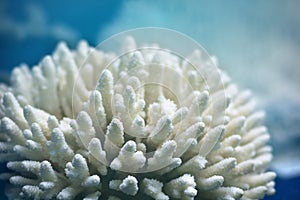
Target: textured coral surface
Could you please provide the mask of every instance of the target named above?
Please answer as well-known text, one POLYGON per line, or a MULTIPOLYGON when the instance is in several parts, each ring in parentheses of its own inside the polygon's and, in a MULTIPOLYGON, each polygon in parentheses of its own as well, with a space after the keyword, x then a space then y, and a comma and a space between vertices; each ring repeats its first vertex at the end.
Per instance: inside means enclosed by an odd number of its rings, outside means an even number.
POLYGON ((267 145, 269 135, 262 122, 265 113, 255 110, 255 103, 249 91, 240 91, 221 70, 216 74, 209 71, 214 62, 203 58, 201 50, 195 50, 187 60, 182 59, 168 51, 159 49, 155 44, 152 48, 137 49, 133 38, 128 38, 125 42, 124 54, 115 59, 113 53, 106 53, 89 46, 86 42, 80 42, 76 50, 70 50, 64 43, 60 43, 52 55, 46 57, 36 66, 31 69, 25 66, 20 66, 13 71, 10 87, 2 85, 0 89, 1 102, 0 107, 0 158, 12 172, 0 174, 0 178, 9 180, 6 193, 10 199, 154 199, 160 200, 171 199, 259 199, 274 193, 274 183, 275 173, 266 171, 272 158, 271 147, 267 145))

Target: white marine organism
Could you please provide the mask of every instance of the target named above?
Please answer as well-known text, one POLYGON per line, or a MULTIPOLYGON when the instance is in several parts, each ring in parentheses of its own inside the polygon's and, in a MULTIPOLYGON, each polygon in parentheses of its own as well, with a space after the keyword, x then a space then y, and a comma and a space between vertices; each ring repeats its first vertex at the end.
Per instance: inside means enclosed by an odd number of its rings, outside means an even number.
MULTIPOLYGON (((249 91, 240 92, 225 74, 220 71, 222 82, 217 82, 208 88, 191 63, 180 60, 170 52, 136 48, 133 38, 128 38, 124 48, 131 50, 111 63, 112 54, 106 53, 89 46, 86 42, 80 42, 77 49, 72 52, 64 43, 60 43, 53 54, 44 58, 39 64, 31 69, 25 66, 16 67, 11 76, 11 86, 1 86, 0 125, 0 160, 7 163, 7 167, 12 172, 2 173, 0 177, 9 181, 6 193, 9 199, 155 199, 159 200, 178 199, 260 199, 275 192, 274 187, 275 172, 265 172, 272 158, 271 147, 267 145, 269 137, 266 127, 262 125, 263 112, 255 110, 255 104, 249 91), (223 102, 225 106, 222 111, 223 102)), ((195 51, 190 58, 195 63, 203 64, 202 71, 212 63, 202 59, 199 51, 195 51)))

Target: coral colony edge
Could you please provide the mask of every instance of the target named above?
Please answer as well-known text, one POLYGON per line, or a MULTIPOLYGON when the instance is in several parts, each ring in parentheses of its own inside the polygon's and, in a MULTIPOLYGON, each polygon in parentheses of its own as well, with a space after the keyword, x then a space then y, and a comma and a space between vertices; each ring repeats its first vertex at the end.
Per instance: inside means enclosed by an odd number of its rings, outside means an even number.
POLYGON ((2 85, 0 91, 0 159, 7 164, 9 172, 0 174, 0 178, 7 181, 6 194, 9 199, 153 199, 161 200, 174 199, 259 199, 275 193, 274 184, 275 172, 265 172, 272 158, 271 147, 267 145, 269 135, 266 128, 262 123, 264 112, 255 110, 255 103, 249 91, 240 91, 224 72, 218 70, 219 79, 209 71, 211 65, 217 64, 212 60, 203 58, 201 50, 195 50, 187 60, 181 59, 170 51, 158 49, 158 45, 149 45, 149 48, 137 48, 134 38, 128 37, 124 42, 123 55, 112 61, 113 53, 104 52, 90 46, 84 41, 80 42, 76 50, 70 50, 65 43, 60 43, 52 55, 46 57, 36 66, 31 69, 25 66, 15 68, 11 77, 11 86, 2 85))

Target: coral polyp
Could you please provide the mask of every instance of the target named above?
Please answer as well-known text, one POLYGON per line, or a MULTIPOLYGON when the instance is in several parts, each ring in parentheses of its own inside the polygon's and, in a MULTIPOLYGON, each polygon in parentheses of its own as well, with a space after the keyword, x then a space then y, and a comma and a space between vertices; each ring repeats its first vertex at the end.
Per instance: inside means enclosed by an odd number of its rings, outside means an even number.
POLYGON ((272 158, 271 147, 267 145, 269 135, 263 121, 264 113, 255 109, 255 103, 249 91, 240 91, 224 72, 217 70, 217 76, 209 71, 211 65, 217 64, 212 60, 203 58, 201 50, 195 50, 186 60, 165 49, 159 49, 157 45, 150 45, 146 48, 137 48, 133 38, 127 38, 122 55, 115 58, 112 53, 106 53, 90 46, 84 41, 80 42, 76 50, 70 50, 65 43, 60 43, 52 55, 46 57, 36 66, 31 69, 25 66, 14 68, 11 79, 11 86, 1 86, 0 157, 2 162, 6 162, 10 172, 1 174, 1 178, 9 180, 6 192, 9 199, 153 199, 161 200, 176 199, 259 199, 274 193, 275 172, 266 172, 272 158))

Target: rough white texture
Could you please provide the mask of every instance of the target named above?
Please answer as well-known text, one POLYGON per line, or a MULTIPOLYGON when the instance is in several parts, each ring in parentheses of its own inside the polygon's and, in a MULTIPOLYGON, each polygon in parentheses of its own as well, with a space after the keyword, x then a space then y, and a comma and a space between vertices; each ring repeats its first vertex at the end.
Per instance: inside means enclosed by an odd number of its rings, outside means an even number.
MULTIPOLYGON (((187 62, 183 62, 167 51, 136 50, 120 58, 107 67, 113 56, 88 46, 86 42, 80 42, 77 49, 72 51, 63 43, 59 44, 53 55, 47 56, 36 66, 30 69, 25 66, 18 67, 12 72, 12 87, 1 86, 0 123, 0 160, 7 163, 7 167, 14 172, 0 175, 2 179, 9 179, 9 185, 6 192, 9 199, 124 199, 155 199, 160 200, 179 199, 259 199, 274 193, 274 184, 275 172, 265 172, 272 158, 271 147, 266 145, 269 139, 267 129, 261 124, 265 113, 254 111, 255 104, 249 91, 239 92, 237 88, 224 73, 220 72, 223 82, 211 81, 216 84, 207 88, 195 69, 187 62), (148 80, 169 86, 170 91, 176 91, 176 96, 159 85, 152 86, 144 84, 148 80), (215 113, 221 113, 223 103, 226 108, 224 114, 216 117, 215 113), (223 91, 227 96, 222 98, 223 91), (190 92, 187 87, 194 88, 190 92), (182 78, 178 80, 178 73, 182 78)), ((196 50, 190 59, 205 66, 210 63, 202 59, 196 50)), ((125 49, 135 49, 135 41, 130 37, 125 43, 125 49)))

